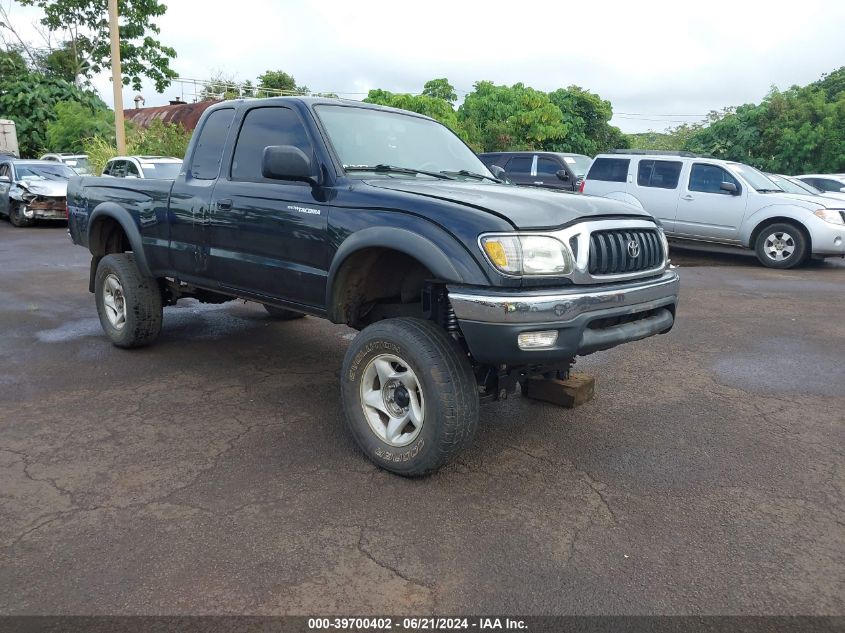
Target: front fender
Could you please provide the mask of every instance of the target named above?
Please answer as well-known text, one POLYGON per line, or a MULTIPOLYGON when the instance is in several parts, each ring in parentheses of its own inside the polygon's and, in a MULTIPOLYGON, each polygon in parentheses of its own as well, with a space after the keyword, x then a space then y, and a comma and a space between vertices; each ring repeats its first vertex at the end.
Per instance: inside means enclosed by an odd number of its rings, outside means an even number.
POLYGON ((739 238, 743 245, 747 247, 754 247, 751 244, 751 237, 757 227, 769 220, 775 218, 791 219, 805 226, 807 217, 810 211, 802 207, 788 204, 772 204, 761 208, 746 217, 740 230, 739 238))
POLYGON ((435 277, 446 282, 458 284, 486 285, 490 283, 478 265, 455 239, 444 232, 439 232, 444 240, 449 240, 449 254, 428 236, 405 228, 391 227, 370 227, 352 233, 338 247, 328 273, 326 293, 326 306, 332 306, 335 279, 344 262, 354 253, 367 248, 382 248, 394 250, 404 253, 414 258, 429 269, 435 277))
MULTIPOLYGON (((139 228, 129 211, 114 202, 103 202, 94 209, 89 217, 87 234, 89 249, 92 243, 92 237, 97 228, 98 223, 107 218, 112 219, 119 223, 127 237, 137 265, 143 275, 149 277, 153 276, 146 257, 139 228)), ((92 254, 97 255, 92 250, 92 254)))

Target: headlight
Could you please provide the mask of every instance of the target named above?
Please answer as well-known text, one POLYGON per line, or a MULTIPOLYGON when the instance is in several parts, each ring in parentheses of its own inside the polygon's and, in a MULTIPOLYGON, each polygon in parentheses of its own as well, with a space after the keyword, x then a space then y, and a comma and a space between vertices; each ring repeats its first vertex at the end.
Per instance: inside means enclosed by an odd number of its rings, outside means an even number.
POLYGON ((573 260, 570 250, 563 242, 551 236, 510 234, 482 236, 480 242, 482 249, 490 263, 504 274, 532 276, 539 275, 563 275, 572 272, 573 260))
POLYGON ((827 209, 819 209, 814 212, 814 215, 827 222, 841 225, 845 224, 842 215, 839 210, 827 209))

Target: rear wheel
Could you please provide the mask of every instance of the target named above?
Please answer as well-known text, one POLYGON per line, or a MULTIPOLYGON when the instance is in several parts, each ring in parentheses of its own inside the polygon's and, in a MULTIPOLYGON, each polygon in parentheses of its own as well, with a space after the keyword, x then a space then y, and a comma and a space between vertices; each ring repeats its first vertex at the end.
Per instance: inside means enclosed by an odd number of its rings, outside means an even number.
POLYGON ((808 242, 804 232, 795 225, 783 222, 769 225, 763 228, 758 234, 755 245, 756 254, 760 262, 767 267, 782 269, 788 269, 798 266, 806 259, 808 252, 808 242))
POLYGON ((95 297, 98 315, 103 329, 114 345, 126 348, 138 347, 150 344, 159 336, 162 323, 162 301, 161 292, 157 282, 154 278, 143 276, 137 266, 133 255, 128 253, 106 255, 98 264, 95 281, 95 297))
POLYGON ((13 203, 10 208, 9 217, 11 224, 16 227, 25 227, 32 226, 35 221, 35 217, 27 218, 24 214, 25 205, 13 203))
POLYGON ((341 394, 348 429, 368 458, 386 470, 405 476, 418 476, 433 472, 453 459, 473 438, 478 422, 478 398, 476 381, 467 357, 452 338, 432 322, 413 318, 395 318, 378 322, 366 328, 354 339, 345 356, 341 377, 341 394))
POLYGON ((273 319, 283 321, 303 318, 305 315, 301 313, 264 304, 264 307, 267 312, 273 319))

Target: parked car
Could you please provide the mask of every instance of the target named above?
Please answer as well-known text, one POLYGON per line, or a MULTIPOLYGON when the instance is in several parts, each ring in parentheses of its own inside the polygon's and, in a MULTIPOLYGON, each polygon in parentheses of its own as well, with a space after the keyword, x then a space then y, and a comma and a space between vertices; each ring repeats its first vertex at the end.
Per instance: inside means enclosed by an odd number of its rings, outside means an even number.
POLYGON ((103 170, 103 176, 130 178, 155 179, 174 180, 181 170, 183 161, 179 158, 159 156, 121 156, 110 159, 103 170))
POLYGON ((0 215, 6 216, 15 227, 31 226, 37 219, 54 220, 66 220, 66 196, 68 180, 77 175, 73 170, 65 165, 49 161, 17 160, 10 156, 0 156, 0 215))
POLYGON ((500 183, 461 139, 437 121, 414 113, 357 102, 315 98, 285 97, 222 102, 205 110, 188 147, 184 168, 174 181, 125 181, 118 188, 110 177, 74 178, 69 187, 70 236, 92 255, 90 283, 103 329, 115 346, 134 347, 154 342, 162 327, 162 307, 187 296, 214 303, 240 297, 264 304, 271 316, 284 321, 308 314, 361 330, 348 347, 341 373, 341 391, 348 428, 366 455, 383 468, 405 475, 420 475, 441 467, 470 442, 478 422, 478 401, 503 398, 531 375, 566 375, 575 357, 669 331, 673 327, 679 276, 669 267, 664 236, 652 217, 631 205, 500 183))
POLYGON ((15 157, 19 157, 19 148, 15 122, 7 119, 0 119, 0 155, 10 155, 15 157))
POLYGON ((62 163, 72 168, 79 175, 91 175, 89 163, 89 158, 87 154, 55 153, 49 153, 41 156, 40 160, 43 160, 62 163))
POLYGON ((563 190, 576 191, 592 161, 590 157, 581 154, 546 152, 498 152, 478 154, 480 158, 488 168, 501 167, 509 180, 516 184, 537 186, 563 190))
POLYGON ((793 268, 810 256, 819 258, 845 255, 845 204, 835 199, 787 194, 761 172, 745 164, 699 156, 685 152, 639 152, 635 150, 621 150, 615 153, 603 154, 596 157, 582 186, 582 193, 623 201, 648 211, 662 223, 667 237, 680 240, 692 240, 707 244, 729 245, 753 249, 762 264, 775 268, 793 268))
POLYGON ((787 193, 791 193, 805 195, 821 196, 823 198, 833 199, 845 201, 845 193, 839 192, 825 192, 799 179, 790 176, 766 173, 766 175, 776 184, 787 193))
POLYGON ((841 193, 845 192, 845 174, 810 174, 797 176, 798 179, 826 192, 834 192, 841 193))

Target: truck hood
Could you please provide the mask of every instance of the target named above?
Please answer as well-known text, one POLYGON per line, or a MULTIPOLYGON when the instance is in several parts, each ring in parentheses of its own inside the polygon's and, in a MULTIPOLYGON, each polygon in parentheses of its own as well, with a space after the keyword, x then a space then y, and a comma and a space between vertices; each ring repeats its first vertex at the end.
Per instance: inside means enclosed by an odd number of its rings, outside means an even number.
POLYGON ((365 181, 371 187, 445 201, 486 211, 504 218, 516 228, 521 230, 555 228, 586 217, 619 215, 652 217, 646 212, 628 204, 610 199, 545 189, 480 182, 446 181, 438 180, 434 181, 416 182, 403 179, 380 179, 365 181))

